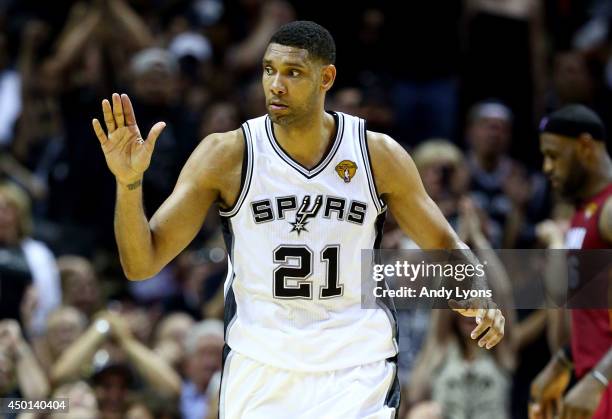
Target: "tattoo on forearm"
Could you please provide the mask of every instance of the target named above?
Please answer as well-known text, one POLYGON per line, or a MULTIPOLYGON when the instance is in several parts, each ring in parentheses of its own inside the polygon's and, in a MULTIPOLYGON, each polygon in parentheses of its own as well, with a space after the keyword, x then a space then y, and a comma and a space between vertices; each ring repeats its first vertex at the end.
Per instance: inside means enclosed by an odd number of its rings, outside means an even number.
POLYGON ((129 184, 126 185, 129 190, 134 190, 141 186, 142 182, 143 181, 139 180, 133 183, 129 184))

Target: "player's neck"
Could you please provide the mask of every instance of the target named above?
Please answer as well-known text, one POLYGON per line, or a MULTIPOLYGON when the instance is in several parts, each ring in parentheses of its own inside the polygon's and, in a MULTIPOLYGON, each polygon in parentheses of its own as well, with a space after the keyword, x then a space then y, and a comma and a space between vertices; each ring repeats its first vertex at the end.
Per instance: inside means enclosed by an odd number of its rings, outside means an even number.
POLYGON ((596 195, 605 189, 609 185, 612 183, 612 162, 609 157, 605 156, 594 168, 592 174, 586 184, 581 197, 583 199, 587 199, 596 195))
POLYGON ((302 123, 286 126, 275 124, 273 126, 275 138, 286 153, 305 167, 311 168, 318 164, 334 140, 333 136, 335 132, 335 122, 333 116, 323 111, 312 118, 302 123))

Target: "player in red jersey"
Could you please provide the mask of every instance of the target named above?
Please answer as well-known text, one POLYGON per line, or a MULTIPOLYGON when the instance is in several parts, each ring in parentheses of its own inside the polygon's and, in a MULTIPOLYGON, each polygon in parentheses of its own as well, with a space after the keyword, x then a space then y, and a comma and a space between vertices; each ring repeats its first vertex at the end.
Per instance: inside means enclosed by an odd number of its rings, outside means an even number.
MULTIPOLYGON (((544 157, 543 169, 557 192, 574 202, 576 211, 571 221, 570 229, 566 236, 565 247, 573 249, 599 249, 612 248, 612 161, 606 149, 606 137, 603 123, 593 111, 582 105, 568 105, 543 120, 541 126, 540 147, 544 157)), ((530 408, 530 418, 553 418, 553 410, 557 410, 559 419, 581 419, 585 418, 612 419, 612 387, 607 383, 612 377, 612 310, 600 309, 575 309, 570 312, 572 325, 571 346, 558 352, 533 382, 531 388, 532 404, 530 408), (569 384, 572 365, 579 381, 563 396, 564 392, 569 384)))

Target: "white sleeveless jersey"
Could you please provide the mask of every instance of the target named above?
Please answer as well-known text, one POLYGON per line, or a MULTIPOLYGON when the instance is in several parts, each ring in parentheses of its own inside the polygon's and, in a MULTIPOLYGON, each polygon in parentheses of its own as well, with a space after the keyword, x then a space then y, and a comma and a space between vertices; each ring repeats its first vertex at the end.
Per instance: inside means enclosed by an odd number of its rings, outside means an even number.
POLYGON ((328 371, 369 363, 395 356, 397 352, 395 317, 393 310, 383 307, 376 309, 361 309, 361 250, 375 248, 380 241, 386 208, 377 195, 367 152, 364 121, 354 116, 334 112, 337 131, 333 144, 320 163, 308 170, 284 152, 274 137, 271 121, 267 115, 247 121, 242 127, 245 139, 245 148, 241 191, 234 207, 221 212, 228 251, 229 269, 225 284, 226 308, 226 342, 230 349, 265 364, 285 369, 303 371, 328 371))

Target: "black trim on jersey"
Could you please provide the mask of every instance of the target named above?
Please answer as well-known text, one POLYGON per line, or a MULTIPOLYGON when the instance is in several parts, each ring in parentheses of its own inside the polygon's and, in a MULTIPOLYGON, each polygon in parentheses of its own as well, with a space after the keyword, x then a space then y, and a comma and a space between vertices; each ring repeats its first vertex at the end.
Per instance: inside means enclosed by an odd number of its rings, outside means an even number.
MULTIPOLYGON (((395 346, 399 351, 399 332, 396 309, 392 298, 386 297, 377 298, 377 302, 387 315, 391 323, 392 331, 392 336, 395 346)), ((400 388, 397 369, 397 355, 387 360, 394 363, 396 370, 394 380, 388 393, 385 402, 385 406, 396 408, 396 418, 398 417, 400 397, 400 388)), ((376 251, 380 249, 387 212, 386 206, 381 213, 376 217, 375 224, 376 235, 373 247, 375 256, 375 263, 381 263, 380 256, 376 251)), ((388 285, 384 282, 385 288, 389 289, 388 285)))
POLYGON ((241 127, 243 133, 244 143, 244 149, 241 174, 240 189, 235 203, 231 207, 226 209, 220 208, 219 210, 219 214, 224 217, 232 217, 239 211, 249 191, 252 177, 254 160, 253 153, 252 138, 250 132, 250 128, 247 122, 244 122, 241 127))
POLYGON ((229 261, 228 266, 228 273, 225 279, 230 278, 227 286, 224 309, 224 322, 225 334, 227 338, 227 332, 230 325, 236 314, 236 303, 232 287, 235 276, 235 273, 233 269, 233 255, 234 251, 233 247, 234 243, 234 235, 229 217, 220 217, 222 228, 223 236, 227 251, 229 261))
MULTIPOLYGON (((225 408, 225 400, 224 396, 225 396, 223 385, 224 373, 227 359, 232 350, 227 344, 224 344, 222 352, 222 363, 220 383, 219 389, 218 400, 218 410, 217 419, 222 419, 222 414, 225 408)), ((224 413, 223 417, 225 417, 224 413)))
POLYGON ((394 377, 385 399, 385 406, 395 409, 395 413, 394 417, 395 419, 399 418, 399 409, 401 398, 401 389, 399 380, 398 375, 398 355, 395 356, 386 360, 393 364, 395 369, 394 377))
POLYGON ((368 185, 372 198, 379 213, 383 212, 386 208, 386 205, 379 195, 377 190, 373 172, 367 138, 367 132, 366 121, 363 119, 359 119, 359 133, 361 149, 363 160, 366 166, 365 170, 368 180, 368 185))
POLYGON ((271 119, 267 115, 265 122, 267 136, 273 148, 277 155, 297 171, 307 178, 310 179, 323 171, 329 164, 332 160, 340 146, 343 137, 344 129, 344 118, 342 114, 331 111, 326 111, 333 116, 336 124, 335 128, 333 144, 328 149, 319 162, 311 169, 307 168, 293 158, 286 152, 282 148, 276 139, 271 119))
MULTIPOLYGON (((232 286, 235 276, 233 269, 230 273, 230 266, 234 266, 230 263, 228 263, 228 277, 231 275, 226 293, 224 305, 224 339, 225 341, 222 356, 221 382, 219 394, 219 412, 221 412, 223 399, 221 401, 223 384, 223 374, 225 367, 227 357, 231 351, 231 349, 227 344, 227 337, 230 325, 236 317, 237 306, 232 286)), ((233 260, 233 253, 234 236, 230 218, 221 216, 221 221, 223 236, 225 243, 229 260, 231 263, 233 260)))
POLYGON ((376 219, 375 222, 376 235, 374 244, 373 249, 376 250, 380 249, 381 243, 383 236, 383 232, 384 226, 386 219, 387 212, 386 208, 385 208, 382 213, 379 214, 376 219))

